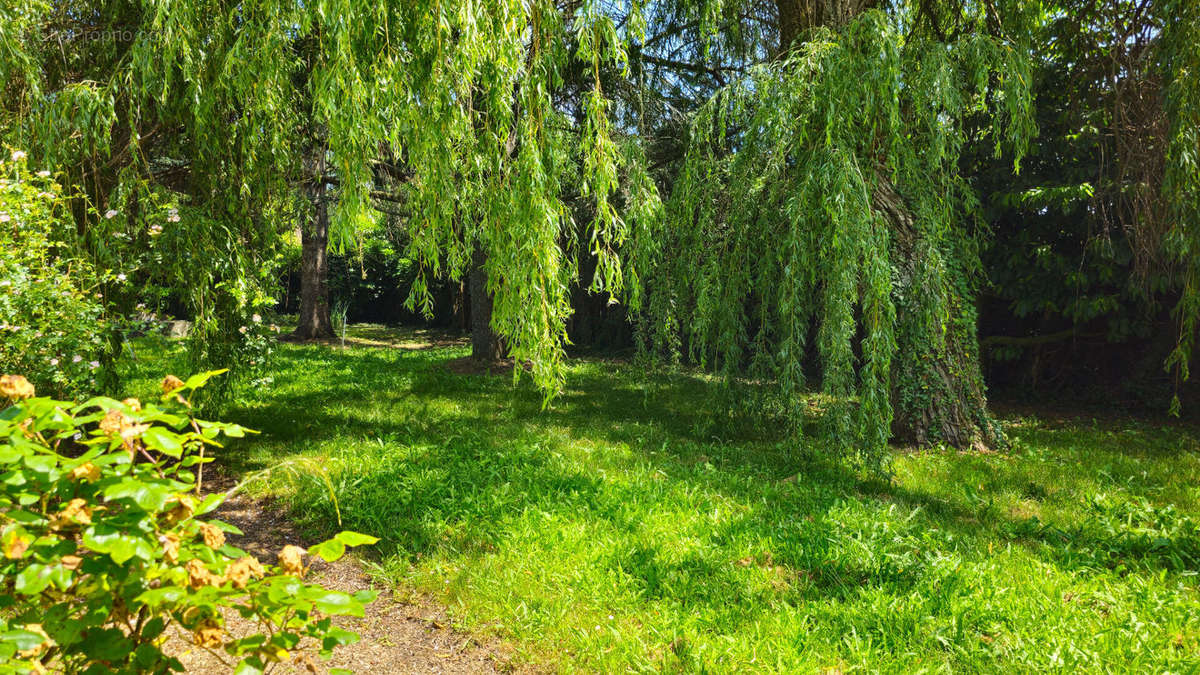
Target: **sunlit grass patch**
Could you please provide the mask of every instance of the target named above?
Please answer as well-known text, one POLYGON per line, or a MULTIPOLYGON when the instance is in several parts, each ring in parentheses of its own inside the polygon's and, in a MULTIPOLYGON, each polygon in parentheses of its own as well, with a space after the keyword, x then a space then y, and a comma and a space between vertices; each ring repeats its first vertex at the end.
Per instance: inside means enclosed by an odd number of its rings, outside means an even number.
MULTIPOLYGON (((820 454, 791 447, 771 425, 730 415, 714 407, 710 381, 683 373, 647 375, 632 365, 591 359, 573 366, 565 392, 544 410, 539 393, 504 376, 455 375, 443 366, 467 351, 454 345, 429 349, 284 346, 271 385, 246 392, 228 417, 265 433, 226 451, 222 461, 234 470, 251 470, 305 457, 327 474, 345 527, 381 537, 372 557, 382 576, 406 590, 434 595, 464 627, 506 637, 530 662, 591 671, 809 671, 822 669, 1016 671, 1046 670, 1185 671, 1200 667, 1199 459, 1191 432, 1139 423, 1044 422, 1028 418, 1010 427, 1015 447, 1005 455, 930 451, 896 454, 892 482, 874 479, 813 459, 820 454)), ((299 522, 320 534, 337 529, 331 493, 314 473, 281 472, 257 489, 278 495, 299 522)), ((130 387, 151 386, 172 358, 169 348, 139 363, 130 387)))

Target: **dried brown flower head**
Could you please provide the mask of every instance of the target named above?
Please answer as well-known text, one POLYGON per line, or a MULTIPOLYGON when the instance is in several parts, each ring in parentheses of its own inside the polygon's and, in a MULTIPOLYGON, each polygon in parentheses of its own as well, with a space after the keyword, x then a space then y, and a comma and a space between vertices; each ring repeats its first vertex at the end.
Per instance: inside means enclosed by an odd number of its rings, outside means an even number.
POLYGON ((285 574, 299 577, 304 575, 303 557, 305 554, 305 549, 292 545, 286 545, 279 554, 279 564, 285 574))
POLYGON ((265 570, 258 560, 252 557, 247 556, 234 561, 229 567, 226 572, 226 579, 230 581, 236 588, 240 589, 245 588, 249 581, 253 579, 259 578, 265 575, 265 570))
POLYGON ((18 400, 32 398, 35 394, 35 390, 32 384, 24 377, 20 375, 4 375, 0 377, 0 395, 11 399, 18 400))
POLYGON ((208 523, 199 523, 199 530, 203 537, 205 544, 211 548, 217 549, 223 546, 225 542, 225 535, 220 529, 208 523))
POLYGON ((161 385, 164 395, 169 394, 178 389, 184 386, 184 382, 181 379, 174 375, 167 375, 162 381, 161 385))

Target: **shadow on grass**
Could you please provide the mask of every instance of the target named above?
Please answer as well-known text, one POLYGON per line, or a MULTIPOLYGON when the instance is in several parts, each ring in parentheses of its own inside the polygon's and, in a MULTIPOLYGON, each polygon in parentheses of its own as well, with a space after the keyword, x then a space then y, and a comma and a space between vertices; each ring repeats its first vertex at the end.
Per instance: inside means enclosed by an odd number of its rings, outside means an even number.
MULTIPOLYGON (((442 367, 462 350, 330 349, 316 345, 282 349, 274 385, 228 417, 262 432, 254 453, 229 453, 222 461, 235 472, 258 469, 293 455, 311 454, 343 463, 334 480, 344 527, 381 536, 378 554, 416 560, 442 550, 466 558, 503 548, 512 522, 533 511, 552 519, 595 522, 622 534, 632 544, 613 553, 604 565, 633 579, 646 601, 707 604, 724 621, 751 621, 751 608, 814 597, 846 598, 873 588, 903 594, 928 581, 935 561, 927 552, 953 547, 937 536, 968 543, 964 555, 984 557, 984 538, 1015 542, 1063 570, 1135 568, 1179 570, 1196 569, 1199 546, 1193 525, 1123 534, 1115 519, 1057 527, 996 505, 988 496, 1007 493, 1034 503, 1047 499, 1048 482, 1085 489, 1097 482, 1137 480, 1137 469, 1117 461, 1073 479, 1067 466, 1058 466, 1052 478, 1024 465, 1023 457, 948 458, 944 485, 918 488, 863 477, 790 447, 776 428, 715 411, 711 382, 683 374, 646 376, 631 366, 594 362, 575 368, 562 395, 544 411, 541 396, 526 383, 513 386, 509 378, 450 374, 442 367), (658 549, 642 533, 645 510, 629 506, 650 499, 735 507, 739 515, 708 530, 692 533, 699 551, 680 555, 658 549), (658 484, 614 484, 603 476, 626 465, 645 466, 658 484), (579 452, 595 445, 595 466, 564 460, 562 455, 579 452), (877 514, 896 508, 904 515, 885 527, 877 514), (759 585, 749 584, 744 568, 755 568, 759 585), (745 559, 728 557, 748 548, 745 559)), ((315 478, 289 498, 298 519, 311 528, 333 530, 333 503, 315 478)), ((1156 454, 1163 444, 1148 442, 1133 452, 1156 454)))

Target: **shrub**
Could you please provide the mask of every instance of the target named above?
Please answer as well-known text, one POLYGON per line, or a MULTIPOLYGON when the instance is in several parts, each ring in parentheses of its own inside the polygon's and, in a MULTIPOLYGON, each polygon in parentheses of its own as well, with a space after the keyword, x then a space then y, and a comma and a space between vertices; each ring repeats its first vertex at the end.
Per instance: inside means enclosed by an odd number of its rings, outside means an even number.
POLYGON ((14 403, 0 413, 0 672, 40 672, 48 668, 73 673, 171 672, 183 669, 179 661, 162 650, 169 631, 182 631, 197 647, 214 652, 239 673, 258 673, 275 663, 308 657, 312 649, 327 657, 335 647, 357 641, 357 635, 332 625, 332 615, 361 615, 373 592, 346 594, 304 582, 304 554, 335 560, 350 546, 374 543, 373 537, 347 532, 305 551, 295 546, 283 546, 277 565, 266 565, 224 540, 236 527, 205 517, 221 504, 224 495, 199 496, 195 472, 205 462, 204 447, 219 447, 220 437, 240 438, 248 431, 237 425, 195 419, 188 399, 219 370, 187 379, 165 378, 161 402, 143 405, 135 399, 94 398, 80 405, 35 396, 33 385, 18 375, 0 377, 0 396, 14 403), (224 617, 232 611, 249 620, 261 632, 236 639, 225 630, 224 617))
POLYGON ((22 372, 40 389, 62 395, 72 395, 95 387, 103 364, 111 359, 115 335, 106 318, 98 290, 99 277, 90 263, 71 254, 75 228, 57 185, 47 172, 30 173, 23 154, 17 151, 8 158, 0 157, 0 372, 22 372))

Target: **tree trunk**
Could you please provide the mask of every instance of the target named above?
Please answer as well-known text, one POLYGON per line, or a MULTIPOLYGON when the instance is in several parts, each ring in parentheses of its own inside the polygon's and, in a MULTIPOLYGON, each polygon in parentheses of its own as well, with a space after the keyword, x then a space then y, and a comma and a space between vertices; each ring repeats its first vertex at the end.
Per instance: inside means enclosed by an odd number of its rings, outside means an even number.
POLYGON ((779 55, 789 51, 796 39, 809 30, 821 26, 837 29, 862 12, 879 4, 879 0, 775 0, 779 33, 779 55))
POLYGON ((473 256, 473 266, 469 276, 470 296, 470 311, 472 358, 478 361, 490 363, 499 360, 501 353, 501 342, 491 326, 492 310, 492 299, 487 289, 487 273, 485 268, 486 254, 477 246, 473 256))
MULTIPOLYGON (((896 335, 897 355, 891 366, 892 439, 926 446, 940 441, 959 448, 1004 445, 1004 436, 988 412, 980 365, 974 308, 948 276, 953 274, 931 242, 922 240, 902 197, 881 172, 873 199, 873 208, 887 218, 892 227, 892 259, 897 271, 893 295, 897 313, 896 335), (942 308, 942 313, 928 308, 942 308)), ((879 0, 775 0, 780 40, 779 57, 785 55, 806 32, 821 26, 837 29, 861 13, 880 4, 879 0)))
MULTIPOLYGON (((326 185, 323 180, 315 179, 315 184, 311 189, 314 208, 311 222, 301 228, 302 255, 301 270, 301 300, 298 326, 291 337, 305 340, 335 337, 330 314, 328 280, 328 261, 327 256, 329 221, 326 199, 326 185)), ((323 158, 317 162, 316 176, 324 176, 324 163, 323 158)))
POLYGON ((891 392, 893 412, 892 439, 924 446, 942 442, 957 448, 1005 446, 1004 434, 989 413, 980 364, 975 311, 968 298, 963 297, 950 277, 952 273, 930 243, 920 236, 902 198, 888 180, 880 174, 873 198, 873 207, 890 222, 892 234, 892 258, 896 271, 893 293, 897 316, 896 332, 897 358, 892 361, 891 392))

